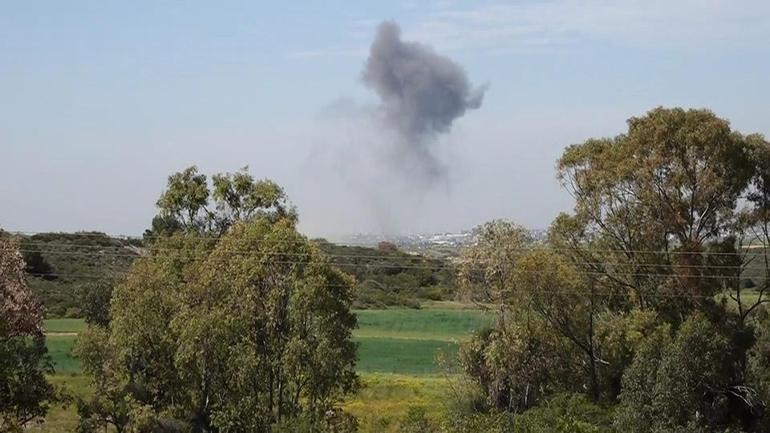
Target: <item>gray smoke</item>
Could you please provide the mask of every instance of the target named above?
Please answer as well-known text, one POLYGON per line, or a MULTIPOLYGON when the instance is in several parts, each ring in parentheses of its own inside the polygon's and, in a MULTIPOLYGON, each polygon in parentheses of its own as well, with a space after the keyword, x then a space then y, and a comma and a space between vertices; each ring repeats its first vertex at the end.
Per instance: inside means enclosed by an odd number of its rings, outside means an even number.
POLYGON ((422 178, 434 180, 445 173, 432 148, 439 135, 450 130, 454 121, 467 111, 481 106, 486 86, 475 88, 471 86, 463 69, 449 58, 436 53, 431 47, 415 42, 402 42, 398 25, 392 22, 383 22, 379 26, 363 71, 363 82, 380 96, 381 119, 385 127, 396 134, 399 140, 397 152, 402 152, 409 171, 419 170, 422 178))

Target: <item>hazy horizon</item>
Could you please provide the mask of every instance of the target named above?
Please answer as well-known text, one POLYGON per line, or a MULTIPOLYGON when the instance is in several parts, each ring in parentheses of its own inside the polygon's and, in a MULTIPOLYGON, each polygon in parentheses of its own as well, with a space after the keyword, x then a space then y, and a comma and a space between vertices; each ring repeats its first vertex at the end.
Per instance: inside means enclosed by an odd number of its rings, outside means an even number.
POLYGON ((759 1, 635 1, 627 2, 554 0, 510 3, 457 1, 348 3, 312 2, 301 4, 233 2, 213 10, 203 1, 181 5, 166 3, 24 2, 0 4, 0 95, 0 227, 13 231, 61 231, 96 230, 114 234, 140 235, 149 225, 168 175, 194 164, 204 173, 231 172, 248 165, 257 178, 269 177, 282 185, 300 213, 300 229, 309 235, 333 238, 356 233, 421 233, 466 230, 490 219, 506 218, 535 229, 547 228, 556 213, 571 209, 572 201, 555 178, 555 162, 566 145, 624 132, 626 119, 660 105, 710 109, 740 132, 770 134, 770 90, 763 83, 770 74, 770 4, 759 1), (371 118, 384 104, 361 77, 378 24, 390 20, 401 26, 403 41, 425 44, 461 67, 470 82, 470 93, 488 83, 482 103, 449 119, 450 128, 430 137, 430 153, 443 175, 427 182, 408 173, 415 160, 403 159, 405 170, 385 161, 394 138, 371 118))

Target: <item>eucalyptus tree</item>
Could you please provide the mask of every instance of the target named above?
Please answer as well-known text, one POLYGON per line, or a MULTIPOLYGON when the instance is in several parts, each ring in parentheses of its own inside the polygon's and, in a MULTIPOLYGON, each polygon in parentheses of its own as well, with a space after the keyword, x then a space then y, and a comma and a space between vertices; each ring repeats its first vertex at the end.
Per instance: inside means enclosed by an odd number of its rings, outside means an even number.
POLYGON ((576 200, 573 214, 559 216, 552 227, 552 241, 567 252, 586 270, 602 276, 596 280, 620 293, 632 295, 633 304, 642 308, 655 308, 682 319, 692 308, 707 308, 713 297, 722 287, 721 276, 709 262, 710 249, 734 234, 738 230, 741 199, 746 197, 755 174, 755 165, 752 150, 756 139, 731 130, 729 123, 707 110, 693 110, 656 108, 643 116, 629 119, 627 132, 612 138, 593 139, 568 147, 558 162, 559 179, 576 200))
POLYGON ((199 171, 195 165, 168 176, 167 187, 156 203, 159 212, 153 220, 151 228, 144 234, 150 239, 159 236, 181 231, 218 236, 224 233, 236 221, 247 221, 262 217, 274 220, 286 218, 296 219, 296 212, 289 202, 283 189, 274 182, 268 179, 257 180, 248 171, 248 166, 233 173, 221 173, 213 175, 210 183, 207 176, 199 171))
POLYGON ((316 428, 329 422, 328 413, 345 418, 337 409, 341 398, 359 384, 354 369, 356 352, 351 333, 357 322, 351 310, 353 281, 330 263, 317 247, 297 232, 293 219, 272 220, 265 216, 234 223, 220 238, 204 237, 184 231, 155 241, 146 256, 137 260, 127 278, 114 289, 107 335, 96 332, 82 343, 83 353, 95 362, 86 363, 99 390, 108 397, 81 404, 82 426, 100 429, 116 420, 132 430, 144 425, 197 432, 270 432, 275 425, 284 426, 296 419, 308 420, 316 428))

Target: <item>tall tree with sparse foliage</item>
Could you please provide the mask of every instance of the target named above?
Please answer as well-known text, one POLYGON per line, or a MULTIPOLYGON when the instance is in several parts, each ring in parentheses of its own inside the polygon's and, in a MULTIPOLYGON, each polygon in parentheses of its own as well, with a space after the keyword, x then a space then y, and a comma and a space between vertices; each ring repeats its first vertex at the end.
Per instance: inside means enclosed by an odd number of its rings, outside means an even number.
MULTIPOLYGON (((558 176, 575 199, 574 212, 556 217, 543 244, 533 244, 515 224, 495 222, 478 228, 474 242, 460 259, 461 283, 479 300, 501 304, 499 321, 494 327, 463 344, 460 352, 463 369, 484 391, 492 407, 514 414, 554 402, 551 396, 559 392, 582 393, 601 404, 620 404, 614 414, 614 426, 620 431, 679 432, 768 431, 767 403, 770 384, 762 366, 769 365, 765 331, 770 274, 767 246, 770 242, 770 145, 761 135, 741 135, 710 111, 656 108, 642 116, 629 119, 627 132, 612 138, 591 139, 567 148, 558 162, 558 176), (755 287, 746 287, 745 280, 750 274, 755 287), (563 355, 565 362, 552 364, 563 355)), ((605 419, 600 426, 587 426, 589 432, 609 428, 605 419)))
POLYGON ((175 217, 184 229, 153 240, 146 256, 137 260, 128 276, 113 289, 108 328, 87 331, 77 349, 98 392, 94 399, 79 401, 82 432, 96 432, 111 426, 121 431, 141 431, 146 427, 163 431, 222 432, 271 432, 274 426, 307 425, 314 431, 355 425, 338 408, 341 397, 357 388, 358 381, 355 372, 356 347, 351 338, 357 319, 351 311, 353 280, 330 263, 317 246, 296 231, 296 217, 285 210, 283 192, 271 182, 254 183, 246 174, 215 176, 216 212, 208 208, 205 183, 193 170, 172 179, 170 188, 161 198, 161 211, 172 196, 187 209, 167 214, 175 217))
POLYGON ((221 173, 213 175, 210 182, 205 174, 199 173, 197 166, 192 166, 169 176, 166 190, 161 195, 156 204, 160 213, 153 219, 152 226, 145 234, 148 239, 180 231, 193 232, 217 236, 222 234, 236 221, 247 221, 262 217, 275 221, 279 219, 296 219, 296 212, 289 203, 284 191, 280 186, 268 179, 256 180, 245 167, 233 173, 221 173))

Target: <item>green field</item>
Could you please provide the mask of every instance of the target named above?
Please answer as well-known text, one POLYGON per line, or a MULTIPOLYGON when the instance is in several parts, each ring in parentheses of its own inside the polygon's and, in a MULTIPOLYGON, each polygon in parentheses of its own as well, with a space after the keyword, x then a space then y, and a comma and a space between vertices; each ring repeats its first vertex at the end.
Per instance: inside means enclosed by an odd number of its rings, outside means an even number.
MULTIPOLYGON (((361 431, 390 431, 409 406, 423 406, 430 409, 441 409, 447 390, 446 379, 434 362, 438 351, 456 353, 459 342, 469 337, 472 332, 492 323, 492 315, 476 310, 463 309, 458 305, 443 305, 439 303, 425 309, 358 310, 359 328, 354 331, 354 339, 359 345, 359 357, 357 368, 361 375, 363 387, 360 392, 346 401, 343 407, 361 420, 361 431)), ((78 333, 85 329, 85 323, 79 319, 52 319, 45 321, 48 349, 55 363, 56 373, 51 379, 54 383, 65 387, 78 394, 88 393, 88 381, 80 372, 80 363, 71 353, 78 333)), ((75 428, 76 416, 72 407, 66 408, 53 407, 44 424, 34 426, 30 431, 50 433, 71 431, 75 428)))
POLYGON ((77 359, 72 356, 72 349, 75 342, 76 336, 68 335, 47 335, 46 342, 49 352, 54 363, 56 374, 63 374, 79 373, 81 368, 80 363, 77 359))
MULTIPOLYGON (((359 345, 359 355, 358 370, 362 373, 387 373, 417 375, 434 374, 439 372, 433 360, 440 349, 452 353, 457 351, 457 342, 468 337, 473 331, 491 323, 491 315, 475 310, 445 309, 429 309, 421 310, 393 309, 391 310, 362 310, 356 311, 359 321, 359 328, 354 331, 354 339, 359 345)), ((55 363, 57 373, 69 374, 78 372, 80 367, 79 362, 71 356, 71 350, 77 334, 86 327, 82 319, 52 319, 45 322, 45 327, 48 334, 48 346, 55 363)))
POLYGON ((458 310, 433 309, 417 310, 395 309, 393 310, 362 310, 356 311, 359 327, 353 334, 358 338, 384 338, 447 341, 451 342, 466 338, 470 333, 491 322, 491 315, 478 310, 458 310))
POLYGON ((60 319, 52 319, 46 320, 44 324, 45 332, 49 334, 64 333, 78 333, 86 329, 86 325, 83 319, 71 319, 64 318, 60 319))

